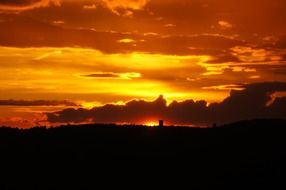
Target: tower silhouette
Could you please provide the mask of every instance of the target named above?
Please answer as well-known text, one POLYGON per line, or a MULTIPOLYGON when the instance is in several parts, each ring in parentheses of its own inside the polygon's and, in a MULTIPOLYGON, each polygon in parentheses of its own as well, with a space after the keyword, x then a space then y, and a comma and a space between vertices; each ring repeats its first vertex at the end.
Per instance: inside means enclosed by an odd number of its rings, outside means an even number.
POLYGON ((164 120, 159 120, 159 127, 164 127, 164 120))

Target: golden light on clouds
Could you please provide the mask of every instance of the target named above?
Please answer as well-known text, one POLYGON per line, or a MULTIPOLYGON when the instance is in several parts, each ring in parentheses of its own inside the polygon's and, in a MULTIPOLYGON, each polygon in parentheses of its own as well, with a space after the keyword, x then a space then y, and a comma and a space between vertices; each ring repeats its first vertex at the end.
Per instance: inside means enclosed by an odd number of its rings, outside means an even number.
MULTIPOLYGON (((95 94, 100 93, 117 95, 131 97, 140 97, 148 99, 154 98, 163 93, 168 100, 182 100, 187 98, 200 99, 205 99, 211 101, 218 101, 224 98, 227 93, 209 96, 209 94, 214 92, 200 91, 200 87, 206 87, 215 75, 222 79, 229 76, 221 76, 226 70, 231 68, 235 72, 242 72, 246 74, 247 78, 258 79, 258 75, 250 74, 256 72, 256 69, 236 65, 222 64, 213 64, 205 63, 211 58, 207 56, 178 56, 140 53, 120 54, 104 54, 99 51, 90 49, 74 48, 11 48, 1 47, 2 72, 0 84, 2 89, 6 91, 5 95, 11 95, 20 88, 28 93, 47 93, 52 95, 59 92, 71 94, 75 92, 82 94, 95 94), (185 89, 191 87, 189 91, 185 89), (9 64, 13 61, 13 65, 9 64)), ((47 96, 44 98, 53 98, 47 96)), ((15 98, 22 98, 20 96, 15 98)))
POLYGON ((131 39, 127 39, 129 38, 125 39, 118 40, 119 43, 132 43, 137 42, 135 40, 131 39))
POLYGON ((83 8, 86 9, 92 10, 97 8, 97 5, 96 4, 93 4, 89 5, 84 5, 83 8))
POLYGON ((129 11, 135 10, 139 10, 144 8, 144 6, 151 0, 102 0, 103 3, 113 12, 118 15, 124 14, 122 15, 128 16, 132 15, 132 12, 129 11))
MULTIPOLYGON (((189 97, 199 92, 178 91, 176 84, 172 84, 178 80, 182 80, 182 87, 189 84, 187 78, 193 76, 192 69, 201 69, 197 64, 207 59, 203 56, 176 56, 153 54, 138 53, 124 54, 104 54, 98 51, 90 49, 70 48, 24 48, 9 48, 1 47, 1 53, 2 60, 6 62, 14 62, 14 66, 7 64, 2 71, 6 74, 1 76, 3 80, 5 77, 5 83, 0 83, 2 89, 6 89, 7 92, 15 90, 20 86, 26 91, 46 93, 56 93, 60 91, 63 93, 74 93, 72 92, 93 94, 100 93, 108 93, 131 97, 143 97, 149 99, 154 98, 163 93, 168 99, 183 99, 189 97), (174 79, 166 80, 164 75, 169 75, 169 69, 176 69, 183 74, 184 72, 187 77, 182 79, 182 76, 179 72, 177 77, 173 72, 174 79), (185 73, 185 68, 189 68, 190 72, 185 73), (6 56, 12 53, 13 51, 13 56, 6 56)), ((201 95, 196 95, 192 98, 197 98, 201 95)))
POLYGON ((233 25, 227 21, 226 21, 220 20, 222 21, 218 21, 218 23, 221 29, 224 30, 229 29, 233 27, 233 25))
MULTIPOLYGON (((162 94, 168 105, 174 100, 183 101, 192 99, 196 101, 205 100, 209 106, 211 102, 221 102, 228 96, 231 90, 243 91, 244 87, 253 83, 276 82, 286 82, 286 42, 285 11, 281 8, 286 6, 285 1, 255 0, 250 1, 208 0, 201 1, 175 0, 22 0, 0 1, 0 100, 68 100, 78 103, 79 107, 91 109, 92 107, 113 103, 117 105, 123 105, 130 100, 137 99, 152 101, 162 94)), ((28 117, 31 124, 32 112, 28 109, 15 109, 10 108, 8 113, 0 109, 4 115, 0 123, 25 123, 28 117)), ((47 112, 47 108, 42 108, 43 112, 47 112)), ((186 102, 192 105, 197 103, 186 102)))

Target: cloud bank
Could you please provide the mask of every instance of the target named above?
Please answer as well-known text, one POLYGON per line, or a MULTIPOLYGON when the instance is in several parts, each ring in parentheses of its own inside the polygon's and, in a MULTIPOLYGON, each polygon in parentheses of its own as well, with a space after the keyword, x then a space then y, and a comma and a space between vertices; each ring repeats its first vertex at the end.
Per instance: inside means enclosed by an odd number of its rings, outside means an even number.
POLYGON ((96 107, 90 110, 86 109, 74 109, 72 108, 52 113, 46 113, 48 122, 53 123, 78 123, 90 121, 104 123, 143 123, 147 121, 155 121, 159 119, 163 119, 171 124, 184 124, 209 125, 214 122, 221 124, 240 120, 262 118, 286 118, 286 97, 275 97, 272 95, 276 92, 286 92, 286 83, 282 82, 267 82, 244 85, 240 85, 245 90, 232 90, 230 94, 226 99, 219 103, 215 103, 208 105, 206 101, 198 101, 188 100, 181 102, 177 102, 175 101, 168 105, 165 99, 161 96, 151 103, 143 100, 134 100, 129 102, 124 105, 114 105, 110 104, 100 107, 96 107))
POLYGON ((61 2, 59 1, 61 0, 2 0, 0 3, 0 11, 16 11, 16 12, 28 10, 35 9, 33 8, 47 7, 51 5, 54 5, 59 6, 61 2))

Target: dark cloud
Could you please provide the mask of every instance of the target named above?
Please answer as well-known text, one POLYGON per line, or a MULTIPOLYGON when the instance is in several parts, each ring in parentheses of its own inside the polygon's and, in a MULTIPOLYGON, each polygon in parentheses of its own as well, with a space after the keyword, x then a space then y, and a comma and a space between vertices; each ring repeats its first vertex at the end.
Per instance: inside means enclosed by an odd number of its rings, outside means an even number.
POLYGON ((117 74, 109 73, 97 73, 93 74, 81 75, 81 76, 89 78, 116 78, 121 77, 117 74))
POLYGON ((97 73, 94 73, 90 74, 80 75, 81 77, 92 78, 97 78, 114 79, 128 79, 141 78, 141 74, 139 73, 119 73, 109 72, 103 73, 105 72, 101 72, 97 73))
POLYGON ((284 97, 276 98, 271 105, 266 104, 271 100, 271 95, 276 92, 286 91, 286 83, 278 82, 267 82, 263 83, 244 85, 244 90, 238 91, 233 89, 228 97, 220 103, 215 103, 208 106, 206 101, 197 101, 189 100, 182 102, 173 102, 167 106, 166 101, 162 96, 152 102, 148 102, 141 100, 134 100, 123 105, 111 105, 111 104, 100 107, 96 107, 90 110, 84 109, 68 109, 53 113, 47 113, 48 121, 52 123, 81 122, 87 121, 102 122, 106 123, 113 122, 119 123, 123 122, 132 123, 145 123, 143 121, 163 119, 174 124, 209 124, 213 122, 224 123, 247 119, 264 118, 277 117, 282 118, 286 118, 286 98, 284 97))
POLYGON ((234 56, 229 52, 222 52, 221 54, 213 55, 212 54, 213 58, 214 59, 209 60, 208 63, 220 63, 233 62, 238 63, 242 62, 238 57, 234 56))
MULTIPOLYGON (((32 3, 36 1, 34 0, 1 0, 0 3, 0 5, 15 5, 13 6, 17 5, 21 5, 20 6, 32 4, 32 3)), ((42 0, 38 0, 35 2, 40 1, 42 0)))
POLYGON ((166 110, 166 99, 165 101, 161 95, 158 99, 153 102, 148 102, 141 100, 136 100, 126 103, 126 105, 116 105, 108 104, 104 106, 100 107, 96 107, 90 110, 79 108, 81 109, 68 109, 55 113, 47 113, 48 121, 52 123, 59 122, 83 122, 91 119, 97 122, 102 122, 106 123, 111 122, 125 122, 136 123, 143 122, 147 117, 148 119, 162 117, 166 110))
POLYGON ((101 32, 89 30, 79 29, 67 29, 52 25, 52 24, 37 21, 32 19, 22 18, 15 18, 14 20, 0 23, 1 32, 0 33, 0 45, 4 46, 25 47, 77 47, 92 48, 100 50, 104 52, 113 53, 117 52, 132 51, 132 45, 123 43, 117 43, 117 41, 122 39, 129 38, 133 38, 132 35, 116 33, 112 32, 101 32))
POLYGON ((269 112, 268 112, 270 117, 274 117, 285 118, 285 114, 286 102, 286 97, 279 97, 275 99, 275 100, 272 104, 269 110, 269 112), (278 110, 281 110, 279 114, 278 110))
POLYGON ((220 121, 229 122, 244 119, 265 118, 272 117, 276 117, 280 116, 281 112, 285 113, 283 117, 286 117, 286 112, 280 109, 273 109, 272 105, 268 106, 267 105, 268 102, 271 101, 271 95, 276 92, 286 91, 286 83, 282 82, 267 82, 263 83, 251 84, 245 86, 245 90, 241 91, 234 91, 236 90, 231 91, 230 96, 222 102, 218 104, 213 104, 209 106, 209 108, 215 117, 212 118, 220 121), (270 114, 270 110, 273 112, 270 114))
POLYGON ((43 7, 47 7, 51 4, 58 5, 60 5, 60 0, 1 0, 0 3, 0 10, 5 11, 15 11, 17 12, 26 10, 30 10, 36 8, 43 7))
MULTIPOLYGON (((223 52, 223 50, 238 46, 246 45, 245 42, 225 36, 208 34, 196 35, 182 35, 162 37, 163 36, 147 36, 136 34, 131 34, 112 32, 106 32, 84 29, 72 29, 64 28, 47 23, 38 21, 28 18, 22 18, 16 17, 12 20, 0 22, 0 45, 4 46, 23 47, 74 47, 91 48, 99 50, 106 53, 118 53, 141 52, 157 53, 175 55, 188 55, 195 54, 200 55, 211 54, 212 56, 216 56, 215 52, 223 52), (118 42, 123 39, 130 39, 134 41, 134 43, 120 43, 118 42)), ((221 57, 228 55, 217 55, 221 57)))
POLYGON ((78 105, 74 103, 69 101, 65 101, 47 100, 30 100, 32 101, 24 100, 15 100, 9 99, 11 100, 0 100, 0 106, 61 106, 59 105, 67 106, 76 106, 78 105))

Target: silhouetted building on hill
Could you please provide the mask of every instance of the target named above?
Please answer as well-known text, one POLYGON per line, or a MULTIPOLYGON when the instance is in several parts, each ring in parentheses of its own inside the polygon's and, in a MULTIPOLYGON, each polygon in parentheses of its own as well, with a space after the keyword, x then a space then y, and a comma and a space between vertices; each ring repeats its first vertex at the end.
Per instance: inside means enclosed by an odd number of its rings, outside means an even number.
POLYGON ((164 120, 159 120, 159 127, 164 127, 164 120))

